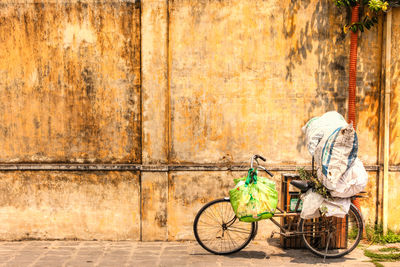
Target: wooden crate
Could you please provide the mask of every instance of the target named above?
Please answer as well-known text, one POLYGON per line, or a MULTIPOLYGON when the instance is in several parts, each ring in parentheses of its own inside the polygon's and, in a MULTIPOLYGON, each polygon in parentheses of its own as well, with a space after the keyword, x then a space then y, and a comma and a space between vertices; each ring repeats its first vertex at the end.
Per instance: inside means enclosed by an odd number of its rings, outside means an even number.
MULTIPOLYGON (((289 183, 293 180, 299 179, 299 176, 295 174, 283 174, 281 181, 280 204, 281 209, 288 212, 291 211, 290 206, 290 201, 299 197, 300 193, 300 190, 289 183)), ((330 248, 346 248, 347 244, 347 238, 346 225, 347 223, 346 218, 334 218, 334 220, 339 220, 341 224, 340 230, 336 233, 334 238, 330 242, 330 248)), ((280 241, 280 245, 284 248, 304 248, 305 246, 302 240, 302 236, 284 237, 281 234, 280 241)), ((297 223, 300 219, 300 216, 292 216, 287 218, 281 217, 281 224, 286 230, 293 231, 297 231, 297 223)), ((312 220, 308 220, 305 222, 314 222, 312 220)), ((318 220, 320 219, 318 218, 313 220, 318 220)))
MULTIPOLYGON (((290 184, 290 181, 294 179, 299 179, 299 175, 289 174, 283 174, 281 181, 280 204, 281 204, 280 208, 285 211, 290 212, 290 201, 299 197, 300 193, 300 190, 290 184)), ((301 237, 302 236, 284 237, 281 235, 280 239, 280 243, 283 248, 303 248, 305 247, 301 237)), ((301 216, 292 216, 290 217, 282 217, 280 223, 286 230, 291 231, 297 231, 297 223, 301 216)))

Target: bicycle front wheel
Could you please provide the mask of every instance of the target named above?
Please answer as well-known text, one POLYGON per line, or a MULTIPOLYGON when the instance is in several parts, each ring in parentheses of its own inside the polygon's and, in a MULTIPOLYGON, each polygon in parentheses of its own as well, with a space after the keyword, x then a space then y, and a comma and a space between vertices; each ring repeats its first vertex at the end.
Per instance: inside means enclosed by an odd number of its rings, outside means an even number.
POLYGON ((341 257, 351 252, 358 244, 362 238, 363 228, 363 223, 361 215, 356 207, 352 203, 349 210, 349 211, 345 218, 329 217, 322 217, 310 220, 301 219, 299 223, 299 232, 303 232, 302 238, 307 248, 309 249, 315 254, 322 257, 331 258, 336 258, 341 257))
POLYGON ((193 228, 195 237, 197 241, 203 248, 212 253, 219 255, 224 255, 237 252, 247 246, 255 233, 255 223, 248 223, 239 221, 232 209, 229 199, 219 199, 208 203, 200 209, 195 218, 193 228))

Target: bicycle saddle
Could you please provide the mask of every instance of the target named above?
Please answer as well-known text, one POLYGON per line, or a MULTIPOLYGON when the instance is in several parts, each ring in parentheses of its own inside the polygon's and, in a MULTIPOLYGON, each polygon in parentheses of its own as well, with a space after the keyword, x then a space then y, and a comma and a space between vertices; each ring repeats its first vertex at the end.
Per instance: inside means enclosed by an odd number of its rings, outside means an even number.
POLYGON ((300 189, 302 193, 304 193, 308 191, 308 189, 312 188, 312 187, 307 181, 297 180, 293 180, 289 183, 296 187, 300 189))

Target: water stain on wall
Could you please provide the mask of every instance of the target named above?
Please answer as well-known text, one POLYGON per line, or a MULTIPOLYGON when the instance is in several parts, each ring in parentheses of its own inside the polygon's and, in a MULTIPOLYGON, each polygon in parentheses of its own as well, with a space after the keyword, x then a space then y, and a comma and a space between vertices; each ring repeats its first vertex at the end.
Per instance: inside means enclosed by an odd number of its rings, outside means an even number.
POLYGON ((2 5, 0 9, 0 59, 0 86, 6 89, 1 91, 0 118, 2 143, 0 147, 0 162, 61 162, 136 163, 141 161, 140 98, 140 5, 136 2, 117 2, 106 3, 45 3, 2 5))

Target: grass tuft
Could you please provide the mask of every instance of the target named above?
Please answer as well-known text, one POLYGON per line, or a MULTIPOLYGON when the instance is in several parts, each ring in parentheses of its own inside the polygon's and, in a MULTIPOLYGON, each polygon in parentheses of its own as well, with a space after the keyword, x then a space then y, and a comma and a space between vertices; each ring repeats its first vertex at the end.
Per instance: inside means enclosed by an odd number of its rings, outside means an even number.
POLYGON ((400 249, 396 247, 386 247, 378 249, 379 252, 400 252, 400 249))
POLYGON ((384 254, 376 253, 366 249, 365 251, 364 249, 364 255, 372 259, 372 261, 377 261, 381 262, 388 261, 396 261, 400 260, 400 253, 394 253, 384 254))
POLYGON ((386 244, 387 243, 395 243, 400 242, 400 234, 389 230, 388 231, 386 235, 383 234, 383 229, 382 225, 378 224, 373 226, 369 225, 366 226, 366 237, 369 242, 374 243, 386 244))
POLYGON ((370 261, 377 267, 384 267, 384 265, 376 261, 370 261))

